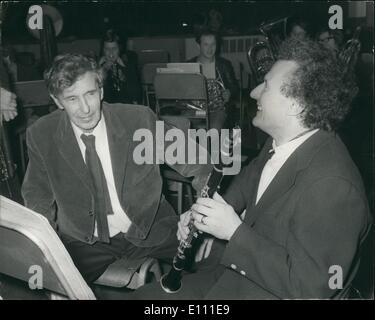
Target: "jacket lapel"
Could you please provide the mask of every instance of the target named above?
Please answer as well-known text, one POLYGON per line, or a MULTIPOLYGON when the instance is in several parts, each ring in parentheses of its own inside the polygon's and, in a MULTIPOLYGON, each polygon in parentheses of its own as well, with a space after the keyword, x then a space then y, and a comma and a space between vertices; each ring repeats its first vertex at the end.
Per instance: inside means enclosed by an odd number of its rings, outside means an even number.
POLYGON ((132 137, 126 130, 123 123, 111 111, 110 106, 104 103, 103 106, 103 112, 105 120, 106 125, 109 148, 113 172, 116 188, 117 193, 121 202, 121 196, 122 192, 123 184, 125 177, 126 168, 128 161, 129 153, 130 141, 132 141, 132 137))
MULTIPOLYGON (((277 199, 284 195, 294 184, 297 172, 296 169, 296 158, 292 156, 284 164, 266 189, 256 205, 254 206, 253 213, 250 217, 251 219, 250 224, 256 221, 260 213, 264 212, 267 208, 277 201, 277 199)), ((256 189, 254 200, 254 205, 256 200, 257 191, 256 189)), ((260 180, 260 175, 258 180, 260 180)))
MULTIPOLYGON (((254 190, 251 210, 252 214, 246 215, 248 217, 247 221, 251 225, 255 222, 259 215, 275 203, 275 202, 292 188, 295 182, 298 172, 302 170, 308 166, 313 156, 318 150, 321 145, 328 140, 328 139, 332 134, 320 130, 309 138, 301 145, 297 148, 280 169, 259 200, 257 204, 255 204, 258 186, 254 190)), ((262 171, 267 159, 263 159, 263 166, 259 166, 259 175, 257 183, 258 185, 262 171)))
POLYGON ((92 193, 94 192, 94 190, 90 176, 89 172, 86 166, 80 150, 71 124, 66 112, 63 112, 62 116, 59 122, 54 138, 59 151, 62 156, 74 172, 92 193))
POLYGON ((272 139, 269 139, 265 144, 263 149, 256 160, 257 162, 255 165, 255 172, 253 180, 254 182, 251 187, 251 191, 250 189, 249 191, 250 196, 251 194, 250 205, 253 211, 256 205, 257 192, 259 185, 261 174, 264 167, 269 158, 269 151, 272 147, 272 139))

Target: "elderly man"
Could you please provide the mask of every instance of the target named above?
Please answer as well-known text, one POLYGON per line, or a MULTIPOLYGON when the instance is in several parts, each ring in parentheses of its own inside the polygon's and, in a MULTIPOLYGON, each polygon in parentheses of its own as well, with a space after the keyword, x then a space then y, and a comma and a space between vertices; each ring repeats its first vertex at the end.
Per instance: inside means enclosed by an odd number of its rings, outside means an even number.
MULTIPOLYGON (((264 82, 251 92, 251 97, 257 100, 258 109, 253 124, 271 135, 259 155, 240 173, 222 196, 215 194, 213 199, 199 198, 193 208, 192 217, 197 228, 216 239, 204 242, 198 253, 199 258, 206 257, 197 266, 197 272, 183 277, 181 290, 174 295, 163 292, 159 287, 146 286, 133 293, 131 298, 200 299, 270 299, 341 298, 346 297, 359 265, 358 252, 371 224, 371 218, 361 178, 344 145, 335 133, 336 128, 348 112, 355 86, 349 77, 344 77, 334 55, 310 40, 288 39, 281 47, 278 60, 266 75, 264 82)), ((185 238, 187 233, 186 227, 189 213, 184 213, 179 224, 179 238, 185 238)))
MULTIPOLYGON (((177 216, 162 194, 162 181, 157 163, 140 165, 134 158, 133 152, 137 145, 133 138, 135 131, 139 129, 147 130, 155 137, 156 117, 149 107, 102 103, 103 95, 102 78, 100 70, 94 60, 78 54, 67 54, 56 57, 52 66, 44 75, 50 95, 59 109, 40 119, 27 130, 27 138, 29 163, 22 188, 23 196, 27 207, 46 216, 61 238, 77 267, 88 282, 93 282, 105 271, 109 264, 122 257, 135 259, 147 256, 163 259, 171 259, 177 247, 177 216)), ((183 175, 195 177, 193 184, 198 189, 203 186, 211 166, 175 164, 173 168, 183 175)))

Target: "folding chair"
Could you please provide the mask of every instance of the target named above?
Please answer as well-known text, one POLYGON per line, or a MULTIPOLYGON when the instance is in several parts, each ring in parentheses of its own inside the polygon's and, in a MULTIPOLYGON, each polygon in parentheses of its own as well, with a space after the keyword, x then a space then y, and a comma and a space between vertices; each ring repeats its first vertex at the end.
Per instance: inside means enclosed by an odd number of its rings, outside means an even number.
POLYGON ((150 96, 155 95, 154 86, 153 87, 154 79, 155 75, 157 71, 157 68, 165 68, 167 64, 165 63, 148 63, 144 65, 143 64, 142 70, 142 74, 141 72, 142 78, 143 96, 144 100, 143 103, 148 106, 150 107, 150 96))
MULTIPOLYGON (((185 195, 183 190, 186 190, 189 202, 189 208, 193 203, 193 196, 192 179, 183 176, 169 167, 162 167, 162 175, 164 179, 177 183, 177 197, 178 195, 177 204, 177 214, 183 214, 183 206, 185 195)), ((160 119, 181 130, 188 136, 188 130, 190 127, 190 123, 189 119, 181 117, 169 116, 161 116, 160 119)))
POLYGON ((138 57, 139 65, 141 66, 150 63, 167 63, 170 61, 169 52, 165 50, 157 49, 144 49, 146 50, 142 50, 138 53, 138 57))
POLYGON ((164 107, 166 102, 168 106, 176 107, 178 109, 182 102, 183 108, 179 110, 182 116, 186 117, 192 120, 195 119, 203 119, 206 123, 206 129, 209 130, 209 110, 199 111, 201 110, 196 111, 187 107, 191 101, 198 101, 208 107, 208 99, 206 79, 202 74, 184 73, 157 73, 154 78, 154 84, 156 99, 156 112, 159 117, 162 109, 164 107))

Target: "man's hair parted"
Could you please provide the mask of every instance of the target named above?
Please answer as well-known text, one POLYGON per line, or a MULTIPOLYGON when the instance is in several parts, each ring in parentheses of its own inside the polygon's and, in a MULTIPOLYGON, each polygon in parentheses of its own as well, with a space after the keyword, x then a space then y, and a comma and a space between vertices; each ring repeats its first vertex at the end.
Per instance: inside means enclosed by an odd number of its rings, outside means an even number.
POLYGON ((335 54, 321 45, 311 40, 286 39, 281 45, 278 55, 278 60, 288 60, 295 61, 299 66, 290 77, 290 81, 284 83, 282 87, 282 91, 285 96, 295 99, 303 108, 303 112, 299 115, 307 128, 319 128, 329 131, 336 130, 350 110, 352 100, 356 95, 358 91, 354 74, 348 72, 344 73, 345 67, 336 56, 335 54))
POLYGON ((65 89, 71 86, 82 76, 87 72, 92 72, 96 74, 99 87, 102 87, 103 81, 103 77, 102 73, 95 60, 91 58, 81 54, 73 54, 70 53, 56 56, 50 68, 44 72, 44 77, 46 84, 49 93, 55 96, 59 94, 65 89))

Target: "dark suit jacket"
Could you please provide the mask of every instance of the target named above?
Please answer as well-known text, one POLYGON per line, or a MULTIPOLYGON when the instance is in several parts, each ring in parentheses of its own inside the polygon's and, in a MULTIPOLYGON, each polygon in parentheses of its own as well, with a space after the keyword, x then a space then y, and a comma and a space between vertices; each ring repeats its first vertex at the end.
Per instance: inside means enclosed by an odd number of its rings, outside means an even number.
MULTIPOLYGON (((29 163, 22 188, 26 206, 46 216, 59 233, 90 244, 94 242, 93 234, 94 228, 94 205, 93 188, 90 181, 89 174, 83 159, 69 119, 65 111, 57 110, 34 123, 27 131, 27 140, 29 159, 29 163)), ((150 129, 155 139, 156 117, 149 108, 142 106, 115 104, 110 105, 103 103, 103 112, 106 122, 109 146, 112 162, 114 178, 118 196, 124 210, 133 223, 125 237, 136 245, 147 246, 156 246, 167 238, 170 232, 176 232, 177 217, 172 208, 162 195, 162 180, 159 169, 159 165, 153 164, 138 165, 133 159, 133 150, 140 142, 133 142, 133 133, 140 128, 150 129)), ((211 167, 207 165, 174 165, 173 168, 184 176, 197 176, 194 186, 198 189, 202 187, 211 167)))
POLYGON ((207 298, 259 299, 296 298, 327 298, 344 296, 358 267, 358 248, 368 231, 371 219, 365 193, 359 173, 339 137, 334 134, 320 130, 301 145, 284 164, 260 199, 256 206, 255 203, 260 176, 266 160, 266 154, 271 148, 271 140, 268 141, 258 157, 237 176, 224 196, 227 202, 233 206, 236 212, 240 213, 246 208, 244 223, 238 228, 226 246, 220 263, 227 267, 207 298), (331 290, 328 285, 330 276, 329 268, 334 265, 342 266, 343 280, 343 290, 331 290))

